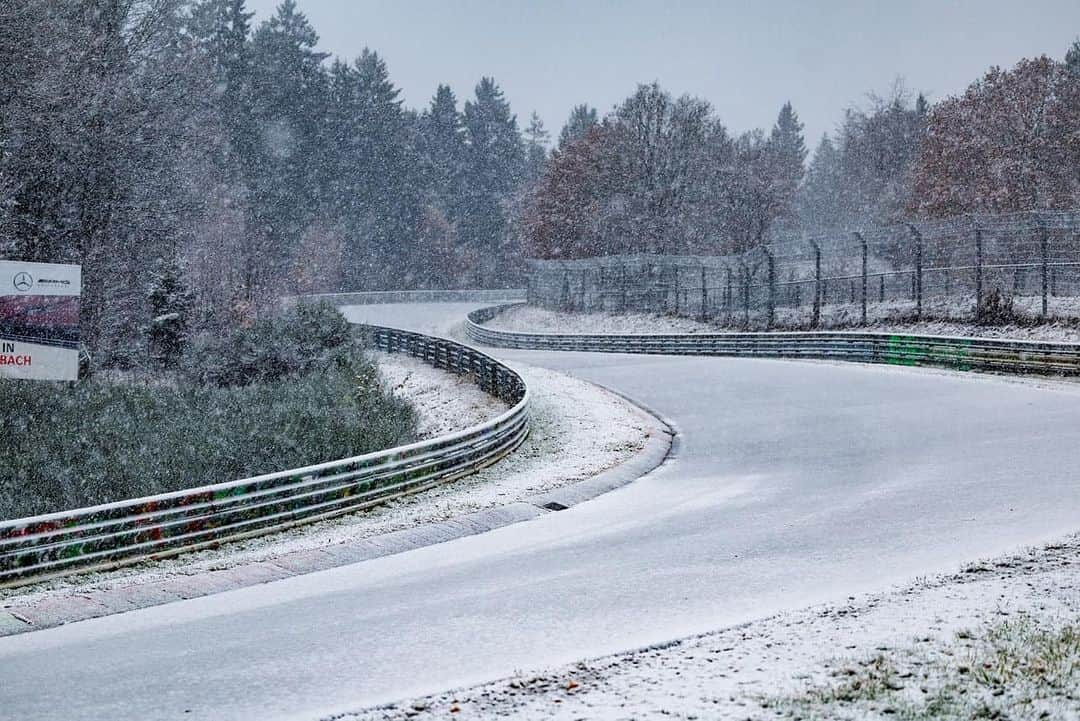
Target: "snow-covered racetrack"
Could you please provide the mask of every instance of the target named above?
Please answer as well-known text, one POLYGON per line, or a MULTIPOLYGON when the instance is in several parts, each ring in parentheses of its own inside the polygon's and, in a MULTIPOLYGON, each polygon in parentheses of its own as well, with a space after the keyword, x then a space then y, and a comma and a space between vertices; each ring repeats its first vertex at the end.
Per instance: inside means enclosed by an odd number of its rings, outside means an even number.
MULTIPOLYGON (((1080 524, 1080 388, 930 371, 787 361, 498 351, 499 357, 560 369, 635 397, 674 423, 681 439, 673 459, 634 484, 579 506, 501 530, 317 574, 0 640, 0 707, 5 717, 24 719, 195 719, 306 718, 507 675, 518 669, 553 664, 671 639, 952 567, 958 562, 1075 532, 1080 524)), ((366 307, 361 314, 380 323, 423 330, 449 312, 460 318, 465 305, 366 307)))

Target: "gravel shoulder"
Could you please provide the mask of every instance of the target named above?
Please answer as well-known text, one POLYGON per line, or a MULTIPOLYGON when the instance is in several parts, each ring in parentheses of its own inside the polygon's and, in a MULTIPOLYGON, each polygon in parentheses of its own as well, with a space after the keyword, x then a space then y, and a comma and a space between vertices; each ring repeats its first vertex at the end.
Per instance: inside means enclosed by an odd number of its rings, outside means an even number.
MULTIPOLYGON (((68 576, 21 588, 0 589, 0 635, 27 630, 22 624, 42 627, 200 595, 318 569, 329 557, 346 558, 357 548, 372 556, 371 547, 389 534, 418 531, 477 512, 494 511, 579 482, 619 466, 636 456, 657 431, 657 421, 618 396, 591 384, 549 370, 516 365, 533 392, 530 435, 517 450, 499 462, 471 476, 355 514, 217 548, 108 571, 68 576)), ((461 379, 400 355, 376 354, 383 377, 393 392, 413 401, 419 412, 421 433, 430 436, 459 430, 501 414, 507 407, 461 379)))
MULTIPOLYGON (((717 322, 703 322, 687 318, 640 313, 564 313, 522 304, 509 308, 484 324, 492 329, 522 332, 595 334, 725 333, 740 330, 717 322)), ((852 305, 837 305, 824 308, 822 314, 822 330, 861 331, 1070 342, 1080 342, 1080 322, 1074 319, 1060 319, 1044 323, 1020 325, 981 325, 955 320, 931 320, 912 322, 901 320, 911 309, 904 307, 877 308, 879 317, 870 316, 872 321, 866 326, 858 325, 859 307, 852 305)), ((927 313, 955 317, 957 309, 950 307, 938 308, 928 303, 927 313)), ((783 322, 784 310, 778 309, 778 320, 783 322)))
POLYGON ((523 670, 512 678, 332 718, 350 721, 441 718, 474 719, 498 717, 568 719, 853 719, 942 718, 1078 719, 1080 710, 1080 535, 1055 544, 965 566, 954 574, 919 579, 909 585, 781 615, 652 648, 585 661, 561 668, 523 670))

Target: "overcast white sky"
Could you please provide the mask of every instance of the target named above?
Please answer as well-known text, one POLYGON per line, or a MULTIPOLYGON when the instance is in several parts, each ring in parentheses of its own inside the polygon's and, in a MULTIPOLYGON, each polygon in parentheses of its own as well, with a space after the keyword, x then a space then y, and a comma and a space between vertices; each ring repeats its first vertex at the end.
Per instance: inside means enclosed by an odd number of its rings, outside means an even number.
MULTIPOLYGON (((913 89, 926 91, 932 100, 960 92, 991 65, 1011 66, 1021 57, 1047 54, 1060 59, 1080 31, 1080 0, 1000 0, 772 1, 722 2, 651 0, 297 0, 318 32, 322 50, 351 59, 367 45, 388 61, 391 77, 411 108, 426 105, 439 82, 449 83, 462 103, 483 74, 496 78, 523 124, 535 109, 555 136, 573 105, 585 101, 606 111, 633 91, 636 83, 656 80, 678 95, 684 92, 707 98, 733 132, 771 125, 781 104, 790 99, 804 122, 809 147, 840 121, 844 107, 864 103, 867 91, 885 92, 898 75, 913 89)), ((279 0, 247 0, 258 21, 272 13, 279 0)))

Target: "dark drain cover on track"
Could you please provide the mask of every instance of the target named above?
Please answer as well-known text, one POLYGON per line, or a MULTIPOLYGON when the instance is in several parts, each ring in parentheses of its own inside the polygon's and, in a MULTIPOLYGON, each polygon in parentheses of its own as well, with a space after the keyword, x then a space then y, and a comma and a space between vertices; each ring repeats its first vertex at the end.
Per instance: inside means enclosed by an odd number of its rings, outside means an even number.
POLYGON ((542 505, 543 508, 553 511, 560 511, 565 510, 569 507, 564 505, 557 502, 550 502, 542 505))

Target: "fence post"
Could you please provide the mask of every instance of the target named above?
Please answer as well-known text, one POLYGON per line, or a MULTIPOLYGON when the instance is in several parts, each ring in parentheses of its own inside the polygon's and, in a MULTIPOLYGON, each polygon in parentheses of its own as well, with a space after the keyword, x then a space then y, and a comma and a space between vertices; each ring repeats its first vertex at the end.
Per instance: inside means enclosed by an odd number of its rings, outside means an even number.
POLYGON ((1049 231, 1044 225, 1041 229, 1040 239, 1041 253, 1041 291, 1042 297, 1041 318, 1045 321, 1047 317, 1048 313, 1049 259, 1049 231))
POLYGON ((773 254, 768 250, 763 248, 766 257, 767 267, 768 291, 768 299, 766 325, 766 329, 771 329, 774 323, 775 307, 775 266, 773 254))
POLYGON ((810 240, 809 242, 814 252, 815 272, 814 294, 812 311, 811 328, 817 328, 820 322, 821 300, 821 254, 820 247, 816 241, 810 240))
POLYGON ((868 248, 867 243, 863 235, 859 232, 854 232, 854 235, 859 242, 861 249, 861 322, 864 326, 867 321, 867 296, 868 274, 868 248))
POLYGON ((976 224, 974 231, 976 248, 976 305, 975 314, 977 322, 982 320, 983 308, 983 252, 982 231, 976 224))
POLYGON ((745 262, 740 261, 743 277, 743 304, 744 326, 749 329, 750 301, 751 292, 750 285, 750 272, 748 267, 745 262))
POLYGON ((674 292, 674 315, 679 316, 679 281, 678 266, 673 264, 674 292))
POLYGON ((621 310, 624 314, 627 310, 628 299, 627 298, 627 275, 625 263, 621 265, 620 281, 621 293, 621 310))
MULTIPOLYGON (((599 299, 600 311, 604 310, 604 302, 606 290, 603 264, 597 266, 598 275, 597 286, 597 290, 599 294, 599 299)), ((595 308, 596 293, 594 294, 594 310, 595 308)))
POLYGON ((724 304, 729 321, 732 314, 732 304, 733 299, 732 294, 732 271, 730 266, 725 265, 726 276, 724 296, 725 294, 724 304))
POLYGON ((916 320, 921 319, 923 302, 923 246, 921 234, 913 224, 907 224, 915 243, 915 259, 916 265, 915 272, 916 320))
POLYGON ((706 282, 706 270, 704 264, 701 267, 701 320, 705 321, 707 317, 707 312, 708 294, 706 282))

